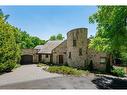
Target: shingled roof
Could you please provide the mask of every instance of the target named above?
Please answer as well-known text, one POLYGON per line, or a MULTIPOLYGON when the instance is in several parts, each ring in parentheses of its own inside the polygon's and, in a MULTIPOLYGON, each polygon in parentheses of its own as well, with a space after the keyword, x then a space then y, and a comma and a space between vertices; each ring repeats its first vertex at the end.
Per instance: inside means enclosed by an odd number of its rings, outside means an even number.
POLYGON ((33 49, 39 49, 39 50, 43 48, 43 45, 38 45, 33 49))
POLYGON ((50 54, 51 54, 53 49, 55 48, 63 42, 64 41, 58 41, 60 40, 56 41, 48 41, 44 46, 43 44, 43 48, 37 53, 50 54))

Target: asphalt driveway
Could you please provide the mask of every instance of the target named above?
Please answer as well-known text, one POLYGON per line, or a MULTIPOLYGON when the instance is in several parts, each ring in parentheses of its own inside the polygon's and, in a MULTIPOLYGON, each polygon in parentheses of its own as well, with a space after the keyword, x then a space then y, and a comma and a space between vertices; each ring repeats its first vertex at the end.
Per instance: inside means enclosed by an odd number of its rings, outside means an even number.
POLYGON ((0 75, 0 86, 5 85, 7 85, 17 83, 31 81, 36 80, 49 78, 56 77, 61 77, 62 75, 51 73, 47 72, 43 70, 39 67, 36 66, 36 64, 32 64, 28 65, 22 65, 21 67, 17 68, 11 72, 3 74, 4 75, 0 75))
POLYGON ((43 70, 39 67, 36 66, 36 64, 31 64, 33 65, 23 65, 12 72, 1 75, 0 76, 0 89, 96 89, 96 85, 91 82, 92 81, 94 77, 93 76, 79 77, 69 76, 58 74, 50 73, 43 70))
POLYGON ((112 76, 96 76, 93 74, 88 75, 90 76, 78 77, 70 76, 58 74, 50 73, 43 70, 39 67, 36 66, 36 64, 31 64, 33 65, 23 65, 20 67, 16 69, 12 72, 1 75, 0 76, 0 89, 127 89, 127 78, 120 78, 112 76))

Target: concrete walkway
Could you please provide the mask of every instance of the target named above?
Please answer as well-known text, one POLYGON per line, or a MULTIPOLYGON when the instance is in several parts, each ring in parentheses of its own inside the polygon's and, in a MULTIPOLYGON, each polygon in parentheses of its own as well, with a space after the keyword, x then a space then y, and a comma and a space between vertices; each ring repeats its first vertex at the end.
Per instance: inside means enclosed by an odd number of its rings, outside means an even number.
POLYGON ((62 75, 51 73, 47 72, 43 70, 39 67, 36 66, 36 64, 31 64, 33 65, 23 65, 20 67, 14 70, 13 71, 13 72, 2 74, 4 75, 0 75, 0 86, 5 85, 16 83, 24 82, 37 80, 42 79, 50 78, 57 77, 62 77, 62 75))

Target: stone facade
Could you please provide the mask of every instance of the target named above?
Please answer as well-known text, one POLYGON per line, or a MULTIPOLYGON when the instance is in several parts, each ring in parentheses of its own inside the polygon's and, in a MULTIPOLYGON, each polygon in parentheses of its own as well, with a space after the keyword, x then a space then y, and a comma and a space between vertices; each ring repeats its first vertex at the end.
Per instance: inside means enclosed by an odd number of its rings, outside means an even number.
POLYGON ((88 52, 87 59, 88 57, 88 62, 89 64, 91 60, 93 64, 93 68, 101 71, 106 69, 106 60, 107 56, 106 53, 100 52, 96 52, 95 50, 89 49, 88 48, 88 52))
POLYGON ((54 49, 52 55, 53 53, 53 63, 56 64, 67 64, 67 40, 64 41, 58 46, 54 49), (61 60, 63 60, 63 62, 60 62, 60 55, 62 58, 61 60))
POLYGON ((86 47, 87 49, 87 29, 85 28, 80 28, 72 30, 71 31, 67 33, 67 62, 69 66, 78 67, 84 67, 86 62, 87 56, 86 51, 87 51, 86 47))
POLYGON ((25 49, 21 52, 23 52, 23 55, 29 55, 27 54, 33 55, 33 61, 36 62, 40 62, 38 61, 44 62, 48 62, 56 64, 60 64, 60 65, 64 64, 68 64, 69 66, 81 68, 81 67, 86 68, 84 67, 88 66, 92 61, 94 69, 105 70, 106 66, 105 62, 106 60, 107 55, 106 54, 101 52, 97 52, 94 50, 88 48, 89 41, 87 37, 88 29, 86 28, 77 28, 72 30, 67 33, 67 40, 63 41, 50 41, 46 43, 46 44, 42 46, 38 46, 37 49, 25 49), (40 51, 38 51, 38 49, 39 47, 40 51), (37 50, 38 52, 37 54, 37 50))
POLYGON ((33 63, 37 63, 38 61, 38 59, 37 50, 33 49, 22 49, 21 56, 26 55, 32 55, 33 57, 33 63))
POLYGON ((51 60, 51 54, 42 54, 41 57, 41 61, 45 63, 49 63, 51 60))

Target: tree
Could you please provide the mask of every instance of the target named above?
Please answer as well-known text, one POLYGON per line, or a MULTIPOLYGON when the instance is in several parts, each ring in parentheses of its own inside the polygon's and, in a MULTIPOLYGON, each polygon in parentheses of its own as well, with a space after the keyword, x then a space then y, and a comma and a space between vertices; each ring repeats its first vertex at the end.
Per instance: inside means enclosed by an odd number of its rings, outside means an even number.
POLYGON ((37 37, 31 37, 31 40, 33 44, 33 48, 34 47, 38 45, 42 45, 45 44, 45 40, 42 40, 37 37))
MULTIPOLYGON (((96 13, 95 13, 91 16, 89 18, 90 23, 97 23, 97 31, 96 35, 92 41, 91 42, 89 46, 91 48, 95 48, 95 50, 102 51, 108 53, 109 57, 110 58, 110 57, 112 54, 114 58, 118 58, 120 55, 120 53, 122 49, 122 47, 127 45, 127 36, 126 23, 127 11, 127 7, 125 6, 98 6, 98 9, 96 13)), ((110 61, 109 60, 111 59, 108 59, 108 60, 107 64, 110 65, 110 61)), ((110 72, 110 68, 106 68, 109 69, 108 71, 110 72)))
POLYGON ((61 35, 63 34, 58 34, 56 37, 57 40, 63 40, 65 38, 61 35))
POLYGON ((20 52, 21 54, 19 44, 17 44, 15 36, 15 31, 14 33, 15 28, 11 26, 11 25, 6 22, 4 17, 0 15, 0 72, 11 71, 15 66, 18 61, 19 63, 20 57, 20 52))
POLYGON ((65 38, 61 35, 63 34, 57 34, 57 36, 54 35, 50 36, 50 39, 48 39, 52 41, 57 40, 63 40, 65 38))
POLYGON ((54 41, 52 40, 56 40, 56 36, 54 35, 50 36, 50 39, 48 40, 54 41))
POLYGON ((45 40, 41 40, 40 38, 31 36, 25 31, 20 31, 21 35, 21 42, 20 40, 21 44, 21 47, 22 49, 27 48, 33 48, 38 45, 42 45, 46 43, 45 40))
POLYGON ((11 15, 6 14, 6 16, 3 12, 1 8, 0 11, 0 15, 2 18, 2 19, 6 21, 9 17, 11 15))

